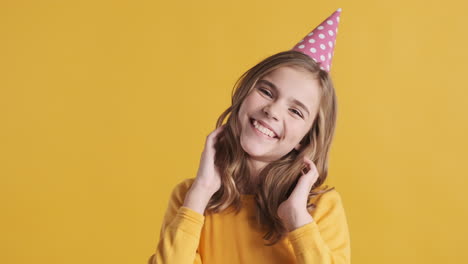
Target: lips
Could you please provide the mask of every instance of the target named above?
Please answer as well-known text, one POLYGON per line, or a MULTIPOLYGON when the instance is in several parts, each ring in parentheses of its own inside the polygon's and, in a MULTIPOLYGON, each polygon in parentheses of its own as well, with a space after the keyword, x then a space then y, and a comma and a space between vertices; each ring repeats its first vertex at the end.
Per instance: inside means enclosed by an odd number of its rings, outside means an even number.
POLYGON ((254 120, 261 124, 263 126, 267 128, 272 131, 275 135, 275 137, 273 138, 277 139, 279 138, 278 133, 267 124, 264 122, 260 120, 252 118, 250 118, 250 121, 253 126, 253 124, 254 120))

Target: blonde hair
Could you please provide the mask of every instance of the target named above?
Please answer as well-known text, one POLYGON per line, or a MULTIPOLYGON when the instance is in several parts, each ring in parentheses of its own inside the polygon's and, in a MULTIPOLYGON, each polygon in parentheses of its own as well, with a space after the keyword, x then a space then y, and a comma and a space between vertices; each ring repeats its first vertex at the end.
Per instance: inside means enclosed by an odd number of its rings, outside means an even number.
POLYGON ((301 171, 304 167, 303 156, 308 157, 316 165, 319 175, 308 197, 308 209, 315 209, 315 204, 309 204, 311 198, 334 189, 322 190, 318 188, 324 183, 328 173, 328 156, 334 134, 336 123, 337 107, 335 91, 330 75, 325 71, 320 69, 320 65, 308 56, 300 52, 290 50, 278 53, 266 58, 243 74, 238 80, 234 86, 232 94, 232 105, 223 112, 217 120, 216 127, 220 127, 225 119, 229 115, 225 127, 218 137, 215 147, 216 151, 215 164, 220 172, 222 184, 220 188, 211 198, 206 209, 206 213, 217 213, 232 207, 237 214, 242 206, 240 195, 241 187, 252 185, 249 169, 247 165, 247 155, 240 145, 240 126, 238 118, 238 114, 241 104, 256 84, 258 80, 277 68, 285 66, 296 67, 307 70, 319 81, 321 94, 318 112, 314 119, 310 130, 300 142, 301 146, 299 150, 294 149, 279 159, 268 164, 259 173, 260 184, 255 194, 256 211, 256 221, 267 231, 263 238, 272 242, 264 245, 270 246, 275 244, 286 236, 288 231, 278 216, 277 211, 279 205, 289 197, 301 175, 301 171))

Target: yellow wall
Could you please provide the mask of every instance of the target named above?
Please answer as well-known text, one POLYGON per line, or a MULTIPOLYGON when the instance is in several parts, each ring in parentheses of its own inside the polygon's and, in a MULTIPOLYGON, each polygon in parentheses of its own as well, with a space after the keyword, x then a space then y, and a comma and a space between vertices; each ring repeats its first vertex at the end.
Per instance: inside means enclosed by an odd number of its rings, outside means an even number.
POLYGON ((329 182, 342 194, 349 221, 352 244, 352 262, 361 264, 412 263, 468 263, 467 148, 467 71, 468 47, 466 1, 375 1, 365 0, 343 1, 216 1, 4 1, 0 3, 0 235, 1 263, 15 264, 24 263, 145 263, 156 246, 161 222, 170 192, 175 184, 186 178, 195 176, 206 135, 213 130, 218 115, 229 106, 232 86, 242 73, 265 57, 277 52, 289 49, 337 8, 343 8, 332 70, 339 101, 339 116, 336 138, 332 149, 329 182))

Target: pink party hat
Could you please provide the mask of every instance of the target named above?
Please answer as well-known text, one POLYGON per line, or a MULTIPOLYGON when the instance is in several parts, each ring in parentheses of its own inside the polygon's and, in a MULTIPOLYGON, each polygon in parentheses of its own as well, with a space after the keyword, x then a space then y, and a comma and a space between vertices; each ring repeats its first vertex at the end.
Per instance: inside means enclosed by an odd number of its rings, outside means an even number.
POLYGON ((342 9, 339 8, 319 25, 308 34, 291 49, 304 53, 320 64, 320 68, 325 71, 330 72, 332 58, 334 53, 334 49, 336 41, 336 36, 338 32, 338 26, 342 9))

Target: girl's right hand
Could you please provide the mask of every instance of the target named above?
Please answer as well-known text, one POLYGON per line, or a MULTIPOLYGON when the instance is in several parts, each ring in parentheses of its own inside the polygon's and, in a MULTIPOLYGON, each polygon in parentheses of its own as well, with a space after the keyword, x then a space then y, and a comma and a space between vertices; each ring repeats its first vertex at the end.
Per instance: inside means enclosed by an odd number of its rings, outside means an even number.
POLYGON ((200 188, 200 190, 204 190, 207 194, 213 195, 221 186, 221 178, 218 169, 214 164, 216 152, 214 146, 216 142, 218 134, 225 128, 226 124, 222 125, 213 131, 207 136, 204 149, 201 156, 199 167, 196 178, 192 185, 193 188, 200 188))

